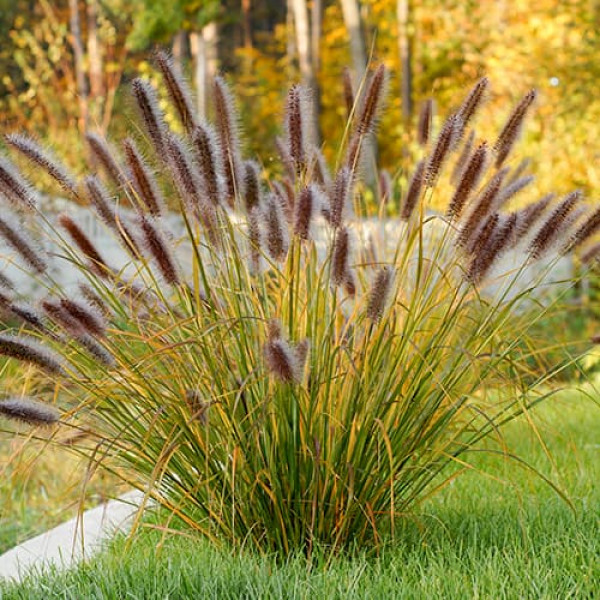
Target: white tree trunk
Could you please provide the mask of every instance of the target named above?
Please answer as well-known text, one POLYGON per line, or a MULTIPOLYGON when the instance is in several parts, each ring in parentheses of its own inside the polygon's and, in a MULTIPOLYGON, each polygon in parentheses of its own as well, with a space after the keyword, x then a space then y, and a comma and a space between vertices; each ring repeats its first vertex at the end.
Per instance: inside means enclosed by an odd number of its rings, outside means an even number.
POLYGON ((400 83, 401 87, 402 113, 403 118, 408 121, 412 115, 413 110, 412 87, 412 73, 411 38, 409 31, 410 15, 410 0, 397 0, 398 41, 399 54, 401 71, 401 79, 400 83))
POLYGON ((84 67, 84 53, 81 32, 79 11, 78 0, 69 0, 70 23, 71 35, 71 43, 73 50, 78 100, 80 112, 79 119, 79 128, 81 133, 84 134, 88 131, 88 102, 87 85, 84 67))
POLYGON ((311 92, 313 100, 311 104, 312 112, 311 116, 312 128, 310 137, 318 146, 319 142, 319 111, 317 81, 314 69, 311 47, 311 33, 308 8, 306 0, 291 0, 291 6, 294 18, 296 37, 296 45, 301 77, 303 85, 311 92))
POLYGON ((218 54, 217 50, 218 34, 216 23, 209 23, 199 32, 194 32, 190 33, 190 48, 192 56, 194 60, 195 70, 194 80, 196 89, 197 105, 198 115, 200 119, 206 119, 208 98, 208 91, 210 88, 210 83, 216 74, 218 66, 218 54))
POLYGON ((354 86, 357 90, 360 82, 364 76, 367 64, 366 45, 360 15, 360 10, 358 0, 340 0, 344 23, 348 33, 352 60, 352 67, 351 72, 354 86))

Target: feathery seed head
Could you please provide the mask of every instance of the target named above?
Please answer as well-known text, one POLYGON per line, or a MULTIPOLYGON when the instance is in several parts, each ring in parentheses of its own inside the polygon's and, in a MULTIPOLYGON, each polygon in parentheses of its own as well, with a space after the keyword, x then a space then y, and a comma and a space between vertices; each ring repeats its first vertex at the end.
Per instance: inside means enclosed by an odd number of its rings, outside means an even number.
POLYGON ((86 133, 86 139, 91 150, 95 158, 103 168, 109 177, 117 187, 125 186, 128 182, 128 177, 120 166, 116 152, 101 136, 95 133, 86 133))
POLYGON ((106 189, 100 180, 95 176, 87 176, 84 180, 84 185, 87 192, 87 196, 95 211, 103 222, 112 229, 116 229, 116 217, 113 203, 106 189))
POLYGON ((494 145, 494 150, 496 153, 496 167, 499 168, 504 162, 518 139, 527 111, 536 98, 537 94, 536 90, 531 90, 519 103, 511 113, 498 138, 494 145))
POLYGON ((355 99, 355 95, 350 70, 348 67, 344 67, 342 74, 342 79, 344 102, 347 117, 350 118, 352 114, 354 109, 355 99))
POLYGON ((295 203, 294 212, 294 234, 298 236, 303 240, 309 239, 313 216, 317 207, 318 201, 318 191, 313 184, 305 187, 301 190, 295 203))
POLYGON ((367 316, 372 321, 379 321, 383 316, 384 312, 391 289, 393 281, 393 270, 389 267, 383 267, 377 271, 368 297, 367 316))
POLYGON ((44 170, 66 191, 76 197, 78 197, 76 183, 72 176, 65 167, 54 158, 49 151, 43 148, 29 136, 13 133, 5 136, 5 139, 8 144, 17 150, 32 162, 40 167, 44 170))
POLYGON ((263 246, 263 238, 261 226, 261 210, 258 206, 254 206, 248 213, 247 219, 248 223, 248 235, 251 272, 255 274, 260 272, 262 265, 263 259, 261 250, 263 246))
POLYGON ((525 176, 512 181, 502 188, 499 193, 496 200, 496 204, 499 208, 504 205, 517 194, 535 180, 535 176, 525 176))
POLYGON ((471 244, 479 229, 488 215, 495 207, 495 201, 501 188, 502 183, 509 169, 503 169, 495 173, 477 199, 473 208, 462 229, 456 244, 460 247, 471 244))
POLYGON ((162 232, 152 218, 142 214, 139 220, 146 248, 156 263, 162 275, 167 283, 173 285, 177 285, 180 280, 176 264, 172 256, 167 243, 162 232))
POLYGON ((408 221, 413 213, 421 197, 422 190, 425 182, 426 168, 426 160, 421 160, 417 165, 409 184, 406 195, 404 199, 400 213, 401 220, 408 221))
POLYGON ((454 166, 450 180, 453 185, 457 185, 461 178, 465 168, 471 156, 474 144, 475 136, 475 131, 471 130, 467 139, 464 143, 463 148, 454 166))
POLYGON ((296 357, 288 342, 281 338, 276 338, 267 342, 264 347, 264 354, 268 370, 278 379, 283 382, 292 382, 297 380, 297 368, 296 357))
POLYGON ((96 247, 91 241, 78 224, 67 214, 63 212, 58 218, 59 223, 68 233, 75 244, 84 255, 90 260, 95 271, 101 276, 105 276, 110 270, 107 264, 100 254, 96 247))
POLYGON ((156 217, 162 214, 164 206, 164 201, 158 185, 149 167, 144 160, 135 143, 132 139, 128 138, 123 143, 127 162, 133 182, 138 208, 141 201, 152 216, 156 217))
POLYGON ((36 365, 50 374, 55 375, 64 375, 63 365, 60 357, 41 345, 36 339, 24 336, 18 336, 10 334, 0 334, 0 354, 5 356, 36 365))
POLYGON ((357 289, 356 284, 356 278, 354 272, 348 268, 346 275, 344 283, 344 288, 349 297, 355 297, 357 289))
POLYGON ((525 236, 537 222, 541 217, 551 202, 554 198, 554 192, 546 195, 539 200, 527 206, 519 211, 519 216, 517 225, 518 237, 521 238, 525 236))
POLYGON ((224 200, 222 186, 220 182, 223 171, 220 161, 221 153, 219 149, 216 135, 212 127, 207 124, 199 124, 194 130, 192 137, 193 147, 197 164, 198 164, 204 191, 210 202, 215 205, 222 205, 224 200))
POLYGON ((111 310, 105 302, 91 286, 81 282, 78 287, 84 299, 100 314, 105 318, 109 318, 111 315, 111 310))
POLYGON ((453 219, 459 218, 466 203, 472 191, 476 189, 487 166, 488 156, 488 150, 487 143, 483 142, 476 149, 466 165, 463 171, 448 208, 447 215, 453 219))
POLYGON ((168 163, 180 195, 185 205, 191 210, 195 210, 199 199, 201 195, 200 183, 189 152, 183 141, 176 136, 172 134, 166 137, 165 141, 168 154, 168 163))
POLYGON ((567 252, 572 250, 581 245, 586 241, 600 229, 600 208, 594 211, 583 223, 576 231, 571 238, 565 249, 567 252))
POLYGON ((86 330, 89 334, 102 337, 106 334, 106 322, 103 314, 93 305, 87 304, 66 298, 61 298, 60 303, 61 307, 86 330))
POLYGON ((267 249, 271 257, 275 260, 279 261, 284 259, 287 254, 289 246, 289 234, 282 208, 280 203, 275 194, 270 193, 266 198, 264 211, 265 217, 264 217, 266 233, 267 249))
POLYGON ((32 186, 23 177, 15 167, 4 157, 0 156, 0 194, 4 195, 13 205, 16 208, 31 211, 36 208, 37 202, 36 194, 32 186))
POLYGON ((379 173, 378 184, 379 197, 381 204, 387 204, 391 200, 393 193, 393 188, 392 177, 387 169, 381 169, 379 173))
POLYGON ((237 114, 234 101, 228 86, 222 77, 218 76, 214 80, 213 90, 217 130, 220 143, 221 159, 225 176, 227 203, 233 208, 237 190, 242 193, 243 176, 241 154, 239 138, 239 127, 237 114))
POLYGON ((36 273, 40 274, 47 270, 47 264, 45 258, 35 246, 32 240, 28 239, 27 232, 22 226, 12 219, 0 217, 0 235, 36 273))
POLYGON ((281 338, 282 336, 282 329, 281 322, 277 319, 269 319, 267 323, 267 336, 269 341, 281 338))
POLYGON ((429 98, 423 103, 419 116, 417 132, 417 141, 422 146, 426 146, 430 138, 432 123, 434 108, 434 103, 433 99, 429 98))
POLYGON ((337 173, 330 196, 329 209, 329 221, 332 227, 337 228, 342 226, 345 214, 349 209, 351 201, 352 189, 352 177, 350 171, 347 166, 343 166, 337 173))
POLYGON ((462 124, 459 115, 455 114, 449 117, 445 122, 442 127, 428 161, 425 177, 425 182, 426 186, 431 187, 435 185, 444 163, 448 156, 453 150, 458 139, 458 135, 462 124))
POLYGON ((301 381, 302 379, 304 369, 306 364, 310 348, 310 341, 308 338, 304 338, 304 339, 297 343, 293 349, 295 361, 294 360, 295 368, 295 377, 296 381, 301 381))
POLYGON ((387 78, 387 73, 384 65, 380 64, 375 70, 368 84, 358 116, 357 125, 357 133, 362 136, 366 135, 374 130, 376 124, 378 113, 382 105, 385 93, 387 78))
POLYGON ((491 268, 493 264, 512 241, 516 231, 517 219, 517 215, 514 213, 507 217, 503 224, 497 226, 488 238, 487 242, 478 252, 474 253, 472 262, 467 273, 467 279, 476 285, 483 280, 491 268))
POLYGON ((459 109, 458 114, 460 118, 462 131, 465 129, 485 98, 486 93, 489 87, 489 80, 487 77, 483 77, 476 83, 467 96, 459 109))
POLYGON ((181 121, 188 133, 192 132, 195 126, 194 110, 189 89, 181 73, 177 69, 173 60, 165 51, 157 51, 155 59, 163 77, 168 93, 181 121))
POLYGON ((332 184, 330 171, 329 170, 325 158, 321 149, 313 146, 310 152, 310 156, 312 168, 313 179, 317 184, 321 185, 323 189, 328 190, 330 189, 332 184))
POLYGON ((0 415, 10 419, 16 420, 34 426, 47 426, 52 425, 58 422, 60 418, 60 412, 53 406, 28 397, 11 397, 0 400, 0 415))
POLYGON ((584 265, 589 265, 597 262, 600 258, 600 242, 597 242, 590 247, 584 252, 583 252, 581 256, 581 260, 584 265))
POLYGON ((331 263, 331 279, 333 284, 337 286, 343 285, 347 278, 350 248, 349 232, 344 226, 336 231, 333 245, 331 263))
POLYGON ((149 136, 154 148, 156 154, 159 159, 164 159, 165 155, 164 142, 167 129, 165 123, 163 111, 159 107, 158 98, 155 88, 147 81, 140 78, 135 78, 132 83, 132 91, 144 126, 149 136))
POLYGON ((244 190, 245 208, 248 213, 253 209, 261 206, 261 189, 259 179, 259 174, 260 168, 257 162, 252 160, 248 160, 244 162, 244 190))
POLYGON ((577 190, 568 194, 549 215, 536 234, 529 247, 529 252, 532 258, 539 259, 565 231, 565 225, 570 225, 568 218, 575 206, 583 197, 581 191, 577 190))
POLYGON ((287 151, 294 165, 296 173, 300 173, 306 164, 307 134, 307 129, 308 125, 307 120, 308 114, 305 104, 305 97, 307 92, 301 85, 293 85, 289 90, 286 103, 285 116, 285 126, 287 142, 287 151))
POLYGON ((531 158, 524 158, 511 173, 507 181, 507 185, 510 185, 523 176, 523 173, 527 170, 531 163, 531 158))

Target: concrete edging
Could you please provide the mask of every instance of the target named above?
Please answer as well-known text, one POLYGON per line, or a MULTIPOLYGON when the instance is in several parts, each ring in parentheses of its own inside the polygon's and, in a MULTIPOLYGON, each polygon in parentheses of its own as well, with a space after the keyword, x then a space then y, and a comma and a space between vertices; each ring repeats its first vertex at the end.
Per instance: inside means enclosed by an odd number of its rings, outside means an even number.
POLYGON ((119 531, 127 531, 131 524, 144 499, 144 494, 136 490, 122 495, 118 498, 86 511, 82 514, 56 527, 17 546, 0 556, 0 578, 22 581, 29 571, 33 569, 52 565, 63 569, 67 569, 90 557, 101 548, 103 542, 119 531))

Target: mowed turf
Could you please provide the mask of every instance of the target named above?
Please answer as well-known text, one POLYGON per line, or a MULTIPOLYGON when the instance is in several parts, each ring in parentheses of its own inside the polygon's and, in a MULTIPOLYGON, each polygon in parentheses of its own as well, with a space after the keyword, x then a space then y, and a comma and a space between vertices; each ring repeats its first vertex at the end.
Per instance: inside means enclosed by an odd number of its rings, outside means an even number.
POLYGON ((19 586, 0 586, 0 598, 172 598, 344 598, 479 598, 592 599, 600 596, 600 406, 579 393, 571 392, 555 397, 532 413, 537 432, 523 419, 510 425, 505 432, 506 446, 544 474, 567 495, 570 505, 536 474, 501 454, 484 452, 464 456, 474 467, 452 482, 423 507, 420 522, 407 523, 397 535, 378 555, 359 551, 353 558, 314 557, 310 563, 300 556, 280 564, 272 557, 215 548, 203 540, 177 535, 165 537, 158 531, 145 528, 129 545, 120 538, 88 564, 70 572, 34 574, 19 586), (537 433, 546 443, 542 447, 537 433))

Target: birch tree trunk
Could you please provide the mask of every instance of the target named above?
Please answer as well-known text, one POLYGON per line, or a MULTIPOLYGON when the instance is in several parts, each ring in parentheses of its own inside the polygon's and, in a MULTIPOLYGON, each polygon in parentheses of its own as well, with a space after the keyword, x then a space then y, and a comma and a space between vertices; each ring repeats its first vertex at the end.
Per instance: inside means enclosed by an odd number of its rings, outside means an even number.
POLYGON ((81 134, 84 135, 88 130, 89 121, 88 106, 88 99, 86 77, 84 67, 84 55, 80 23, 78 0, 69 0, 70 30, 71 28, 71 43, 73 50, 77 92, 79 107, 79 113, 78 126, 81 134))
POLYGON ((196 90, 198 117, 206 120, 208 97, 208 91, 210 88, 210 83, 216 74, 218 66, 218 53, 217 49, 218 35, 218 31, 216 23, 208 23, 201 31, 190 33, 190 48, 195 66, 195 74, 194 78, 196 90))
POLYGON ((183 72, 183 61, 186 49, 187 33, 183 30, 177 32, 174 36, 172 44, 172 54, 174 63, 177 69, 181 72, 183 72))
POLYGON ((105 89, 103 75, 104 72, 102 50, 98 34, 98 27, 97 18, 98 16, 96 0, 87 0, 86 6, 87 26, 87 47, 89 71, 90 97, 92 103, 89 108, 92 113, 89 117, 99 124, 103 122, 103 111, 105 100, 105 89))
POLYGON ((406 123, 409 121, 413 113, 412 57, 412 38, 410 30, 411 22, 411 11, 410 0, 397 0, 398 42, 399 55, 401 70, 401 96, 402 116, 406 123))
POLYGON ((344 23, 348 33, 349 38, 352 63, 351 73, 354 86, 357 89, 365 73, 367 62, 366 44, 360 16, 360 9, 358 0, 340 0, 341 4, 344 23))
POLYGON ((311 36, 308 7, 306 0, 292 0, 291 5, 295 25, 296 39, 296 45, 301 77, 303 85, 311 91, 313 99, 311 106, 312 110, 311 118, 312 126, 311 136, 315 144, 319 145, 320 141, 319 114, 317 81, 315 73, 311 47, 311 36))

